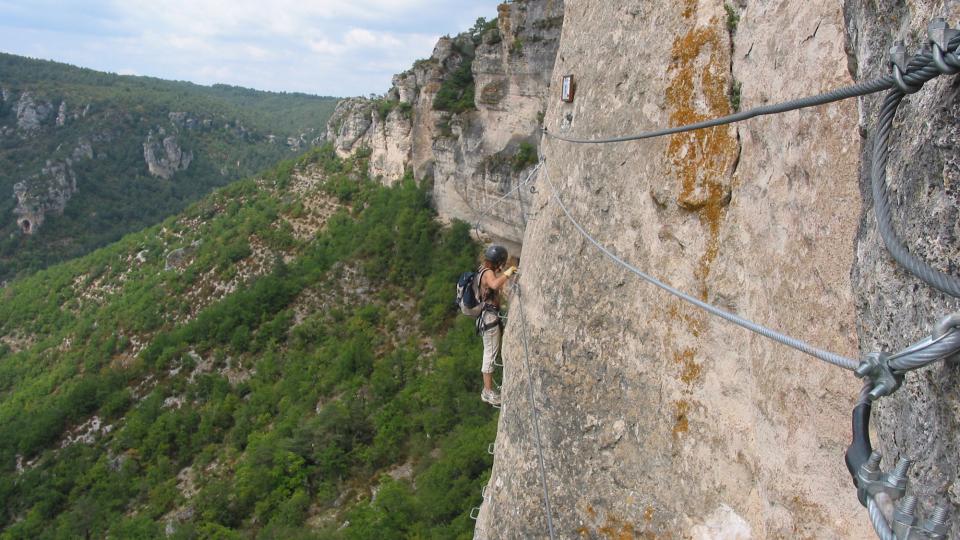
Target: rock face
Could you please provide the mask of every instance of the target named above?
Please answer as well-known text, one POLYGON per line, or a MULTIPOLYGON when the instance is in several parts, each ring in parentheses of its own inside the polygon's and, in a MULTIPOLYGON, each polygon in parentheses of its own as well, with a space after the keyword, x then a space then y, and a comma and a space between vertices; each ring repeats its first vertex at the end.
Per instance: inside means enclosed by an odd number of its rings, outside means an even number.
POLYGON ((149 172, 152 176, 169 180, 176 172, 188 169, 194 154, 190 151, 184 151, 179 145, 174 135, 164 137, 164 132, 160 131, 158 137, 163 137, 161 141, 156 139, 152 130, 143 145, 144 157, 149 172))
POLYGON ((22 130, 31 133, 40 129, 42 123, 49 117, 53 110, 53 105, 49 103, 36 103, 31 94, 25 91, 20 97, 16 106, 16 110, 17 126, 22 130))
MULTIPOLYGON (((911 252, 937 269, 956 276, 960 267, 960 110, 959 78, 941 76, 905 99, 895 120, 888 173, 894 227, 911 252)), ((902 390, 880 401, 873 414, 878 437, 872 442, 884 455, 883 468, 890 468, 901 455, 917 461, 910 471, 912 489, 920 501, 920 514, 928 513, 935 504, 949 504, 952 526, 946 538, 960 538, 960 391, 960 366, 941 362, 907 375, 902 390)), ((932 324, 948 313, 960 311, 960 301, 930 288, 900 268, 887 253, 877 231, 873 206, 864 209, 858 233, 853 273, 861 351, 895 351, 930 334, 932 324)), ((955 26, 960 18, 960 1, 940 3, 848 0, 844 8, 853 70, 858 79, 869 79, 889 73, 884 54, 895 39, 902 39, 914 53, 926 38, 926 26, 933 17, 943 16, 955 26)), ((861 190, 865 201, 871 201, 869 168, 876 118, 883 96, 879 94, 859 101, 865 139, 861 163, 861 190)))
POLYGON ((71 160, 47 162, 40 173, 14 185, 14 195, 17 200, 17 205, 13 212, 22 232, 26 234, 33 234, 43 223, 48 213, 61 214, 72 195, 77 191, 76 176, 71 166, 71 160))
MULTIPOLYGON (((523 243, 522 306, 514 294, 504 345, 503 404, 496 444, 494 466, 476 529, 480 538, 545 537, 547 529, 531 413, 537 407, 553 524, 559 538, 869 538, 873 533, 866 513, 857 500, 843 462, 852 408, 861 383, 852 374, 730 325, 670 297, 609 261, 574 228, 552 195, 551 183, 571 214, 601 243, 634 265, 695 296, 824 349, 857 358, 856 313, 850 274, 862 197, 857 179, 860 147, 856 103, 851 101, 655 140, 603 145, 575 145, 548 138, 544 144, 546 176, 540 177, 523 243)), ((549 131, 580 137, 628 134, 728 114, 736 103, 747 109, 849 84, 842 7, 828 0, 730 3, 715 1, 653 2, 638 0, 604 3, 568 0, 552 82, 572 73, 576 82, 575 101, 568 104, 551 95, 544 122, 549 131)))
POLYGON ((530 191, 521 190, 508 202, 490 207, 527 177, 536 161, 538 136, 563 19, 563 2, 559 0, 529 0, 500 5, 497 27, 461 36, 440 39, 429 59, 418 61, 412 69, 394 77, 392 88, 380 99, 355 98, 341 103, 329 124, 327 136, 342 157, 362 149, 370 152, 370 175, 381 177, 386 184, 397 181, 409 170, 418 178, 432 178, 437 209, 443 219, 458 218, 475 224, 479 219, 481 227, 491 237, 518 247, 530 209, 530 191), (473 80, 475 108, 457 112, 434 109, 434 100, 451 78, 468 62, 473 80))

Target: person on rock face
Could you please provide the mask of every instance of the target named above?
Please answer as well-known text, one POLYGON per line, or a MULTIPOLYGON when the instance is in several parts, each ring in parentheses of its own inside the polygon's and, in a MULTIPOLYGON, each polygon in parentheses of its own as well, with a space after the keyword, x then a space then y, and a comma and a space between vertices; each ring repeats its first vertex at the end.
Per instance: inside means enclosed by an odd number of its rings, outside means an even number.
POLYGON ((481 372, 483 377, 483 389, 481 393, 482 400, 493 405, 499 405, 501 399, 499 393, 493 389, 493 380, 494 362, 500 349, 502 331, 499 314, 501 292, 503 287, 509 279, 517 270, 514 265, 503 271, 508 255, 507 250, 502 246, 494 244, 489 246, 484 252, 483 261, 479 271, 479 299, 483 304, 482 312, 477 321, 478 330, 481 334, 484 348, 481 372))

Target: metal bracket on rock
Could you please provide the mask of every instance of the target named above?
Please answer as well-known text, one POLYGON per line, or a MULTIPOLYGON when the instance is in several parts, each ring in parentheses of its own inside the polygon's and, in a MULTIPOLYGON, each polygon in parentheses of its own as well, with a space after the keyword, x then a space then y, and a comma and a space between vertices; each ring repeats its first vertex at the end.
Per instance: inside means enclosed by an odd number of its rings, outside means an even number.
POLYGON ((906 73, 908 65, 907 50, 903 41, 897 41, 889 50, 890 63, 892 67, 892 72, 896 86, 905 94, 911 94, 920 90, 922 86, 912 86, 906 83, 902 75, 906 73))
POLYGON ((948 527, 946 522, 947 510, 946 506, 938 506, 930 517, 921 524, 919 517, 915 514, 917 503, 916 497, 910 495, 903 498, 894 510, 892 529, 894 534, 898 540, 936 540, 945 539, 948 527))
MULTIPOLYGON (((946 316, 935 325, 931 334, 932 340, 939 340, 952 330, 960 331, 960 311, 959 311, 946 316)), ((960 364, 960 351, 959 351, 943 359, 950 364, 960 364)))
POLYGON ((944 18, 936 18, 928 24, 928 36, 932 47, 932 57, 937 68, 944 74, 955 74, 960 72, 958 68, 948 64, 943 57, 945 52, 956 61, 956 56, 949 51, 949 43, 960 31, 954 29, 950 29, 944 18))
POLYGON ((889 395, 899 388, 903 380, 903 374, 894 372, 889 364, 889 355, 881 352, 874 352, 868 354, 855 371, 856 376, 860 378, 868 378, 873 381, 874 385, 869 394, 870 400, 874 401, 879 398, 884 396, 889 395))
POLYGON ((866 507, 868 498, 874 498, 878 494, 883 493, 894 502, 904 496, 908 484, 907 473, 912 462, 905 458, 900 458, 893 472, 887 473, 880 470, 879 465, 882 457, 879 452, 873 451, 867 462, 863 463, 857 473, 857 485, 858 497, 861 503, 866 507))

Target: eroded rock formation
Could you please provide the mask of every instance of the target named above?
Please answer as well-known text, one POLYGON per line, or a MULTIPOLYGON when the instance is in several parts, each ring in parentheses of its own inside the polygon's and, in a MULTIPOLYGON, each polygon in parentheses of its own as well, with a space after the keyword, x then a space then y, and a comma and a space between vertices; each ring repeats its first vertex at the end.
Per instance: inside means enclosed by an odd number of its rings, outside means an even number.
POLYGON ((73 194, 77 191, 76 176, 71 166, 71 160, 67 159, 63 161, 52 162, 48 161, 40 173, 15 184, 13 189, 17 204, 13 212, 21 231, 26 234, 33 234, 43 223, 49 213, 61 214, 73 194))
POLYGON ((194 158, 192 151, 184 151, 180 146, 175 135, 165 136, 162 129, 155 138, 153 130, 149 133, 146 140, 143 144, 144 158, 149 172, 152 176, 169 180, 176 172, 186 170, 194 158), (164 138, 158 140, 159 136, 164 138))
POLYGON ((52 104, 44 102, 37 103, 29 92, 23 92, 17 102, 16 109, 17 126, 22 130, 29 133, 35 132, 40 129, 41 125, 50 115, 55 107, 52 104))
POLYGON ((563 2, 559 0, 532 0, 500 5, 497 27, 484 30, 477 35, 463 34, 454 38, 440 38, 430 58, 419 61, 409 70, 394 77, 392 87, 381 99, 356 98, 342 102, 328 126, 327 140, 332 141, 341 157, 365 148, 371 153, 370 174, 392 184, 410 169, 418 179, 431 178, 434 185, 434 199, 441 217, 475 223, 482 217, 481 227, 488 235, 516 246, 522 238, 524 225, 529 217, 530 191, 519 190, 516 200, 490 208, 492 204, 526 178, 536 161, 539 130, 549 88, 549 79, 556 53, 563 19, 563 2), (463 65, 469 65, 475 94, 474 109, 456 112, 434 109, 436 96, 463 65))

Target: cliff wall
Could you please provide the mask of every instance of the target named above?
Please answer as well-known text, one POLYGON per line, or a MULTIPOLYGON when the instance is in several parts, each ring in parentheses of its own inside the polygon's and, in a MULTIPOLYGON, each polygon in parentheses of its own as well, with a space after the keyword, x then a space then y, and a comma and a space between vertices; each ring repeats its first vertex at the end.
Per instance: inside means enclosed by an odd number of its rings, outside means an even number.
POLYGON ((482 218, 481 228, 488 236, 519 248, 531 196, 528 190, 517 191, 518 200, 496 206, 487 213, 483 213, 499 198, 509 192, 529 174, 536 162, 539 132, 563 18, 563 0, 525 0, 499 6, 496 27, 479 28, 452 38, 440 38, 430 58, 416 62, 411 69, 394 77, 392 87, 382 98, 354 98, 341 103, 328 125, 327 139, 333 143, 341 157, 363 150, 370 152, 370 174, 389 184, 400 179, 408 169, 417 178, 433 181, 435 203, 442 219, 458 218, 473 224, 482 218), (473 78, 466 86, 473 95, 465 108, 436 107, 437 95, 446 87, 463 90, 452 82, 455 77, 473 78))
MULTIPOLYGON (((504 395, 492 474, 476 529, 482 538, 545 537, 547 530, 527 385, 533 384, 553 520, 559 538, 868 538, 874 534, 843 464, 850 415, 861 382, 849 373, 702 314, 644 283, 606 259, 576 231, 552 196, 551 183, 576 220, 619 256, 673 285, 740 315, 829 350, 856 358, 861 350, 892 349, 927 335, 935 318, 957 306, 897 271, 877 241, 872 211, 865 209, 861 162, 879 98, 839 103, 663 139, 604 145, 576 145, 548 139, 543 148, 546 176, 538 179, 532 219, 525 233, 521 285, 531 377, 524 370, 525 346, 514 297, 504 348, 504 395)), ((734 106, 749 108, 825 91, 886 70, 884 53, 895 36, 924 35, 929 16, 945 8, 935 3, 736 2, 699 1, 598 3, 568 0, 552 82, 572 73, 578 85, 572 105, 549 99, 544 123, 550 131, 580 137, 626 134, 728 114, 734 106)), ((936 113, 936 119, 917 122, 898 144, 891 170, 904 171, 899 197, 907 238, 915 238, 940 268, 956 269, 955 81, 940 81, 909 100, 936 113), (907 158, 919 152, 933 165, 918 167, 907 158)), ((907 390, 880 406, 878 437, 891 462, 900 454, 922 454, 927 461, 912 474, 956 502, 956 368, 939 365, 908 376, 907 390)))

